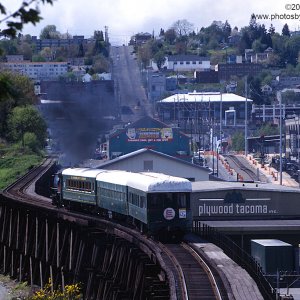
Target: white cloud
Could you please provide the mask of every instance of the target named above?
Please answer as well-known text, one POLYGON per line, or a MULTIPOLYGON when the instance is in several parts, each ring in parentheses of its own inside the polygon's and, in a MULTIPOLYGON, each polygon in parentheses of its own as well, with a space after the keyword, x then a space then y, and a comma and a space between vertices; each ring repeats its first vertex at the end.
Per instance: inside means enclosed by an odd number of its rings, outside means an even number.
MULTIPOLYGON (((83 34, 86 36, 91 36, 94 30, 104 30, 104 26, 108 26, 111 40, 117 40, 121 43, 126 42, 132 34, 143 31, 152 32, 153 29, 157 34, 160 28, 168 29, 176 20, 182 19, 186 19, 194 24, 196 29, 209 25, 215 20, 220 20, 224 22, 228 20, 232 27, 237 26, 240 28, 249 24, 250 17, 252 13, 259 14, 270 14, 299 13, 300 18, 300 11, 286 11, 285 6, 288 0, 282 1, 266 0, 268 1, 254 0, 221 0, 217 1, 207 0, 184 0, 186 1, 163 0, 56 0, 53 6, 47 5, 41 5, 40 8, 44 19, 35 27, 31 25, 26 25, 24 29, 24 33, 29 33, 33 35, 38 35, 43 27, 50 24, 54 24, 61 33, 68 32, 72 34, 83 34)), ((277 31, 281 31, 283 24, 287 23, 291 30, 297 29, 300 24, 300 20, 273 20, 272 23, 276 27, 277 31)), ((21 3, 21 0, 9 0, 1 2, 12 11, 21 3)), ((261 21, 268 28, 272 21, 261 21)))

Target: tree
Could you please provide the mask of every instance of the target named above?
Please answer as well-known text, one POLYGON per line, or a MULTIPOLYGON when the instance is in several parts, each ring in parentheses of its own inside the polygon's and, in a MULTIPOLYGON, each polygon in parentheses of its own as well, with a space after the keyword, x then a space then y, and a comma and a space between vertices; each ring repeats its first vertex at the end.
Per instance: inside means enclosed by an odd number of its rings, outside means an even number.
POLYGON ((257 105, 265 104, 261 89, 261 81, 259 77, 255 77, 249 76, 248 79, 250 94, 250 98, 253 100, 254 104, 259 104, 257 105))
POLYGON ((6 28, 1 31, 0 34, 4 36, 12 37, 16 37, 18 32, 22 31, 24 24, 31 23, 34 25, 39 22, 42 18, 40 14, 39 5, 40 1, 44 4, 47 3, 52 5, 54 0, 31 0, 29 1, 23 1, 20 7, 12 13, 8 14, 6 7, 0 3, 0 15, 3 15, 4 17, 0 19, 0 24, 6 24, 6 28))
POLYGON ((247 49, 251 48, 251 42, 248 31, 246 30, 241 31, 243 32, 242 35, 239 45, 238 44, 239 52, 240 54, 244 55, 245 49, 247 49))
POLYGON ((243 151, 245 147, 245 138, 243 133, 241 132, 236 132, 232 137, 232 147, 234 151, 243 151))
POLYGON ((85 55, 85 53, 84 48, 82 43, 80 43, 78 50, 77 58, 78 57, 84 57, 85 55))
POLYGON ((275 127, 268 123, 269 124, 262 125, 258 130, 256 133, 256 136, 264 136, 275 135, 279 134, 279 130, 278 126, 275 127))
POLYGON ((22 140, 22 146, 25 147, 25 133, 30 140, 34 139, 36 144, 39 148, 43 147, 45 142, 46 136, 46 126, 45 122, 38 112, 36 108, 30 105, 26 105, 28 106, 23 106, 15 107, 12 112, 8 121, 11 138, 15 141, 22 140), (31 135, 28 134, 31 133, 31 135))
POLYGON ((149 45, 146 44, 138 48, 138 56, 139 60, 142 64, 143 68, 145 68, 147 67, 152 56, 151 50, 149 46, 149 45))
POLYGON ((93 64, 92 66, 93 72, 98 73, 108 72, 109 70, 109 64, 106 58, 101 54, 96 56, 95 56, 93 60, 93 64))
POLYGON ((287 63, 291 64, 294 66, 297 64, 298 56, 300 49, 300 36, 293 36, 288 39, 286 45, 286 49, 285 56, 287 63))
POLYGON ((103 31, 95 30, 94 33, 94 38, 95 40, 104 41, 104 38, 103 31))
POLYGON ((164 34, 166 42, 167 42, 172 45, 172 43, 173 45, 176 39, 176 33, 174 29, 175 28, 171 28, 167 30, 164 34))
POLYGON ((54 25, 46 25, 41 31, 40 35, 40 39, 60 39, 61 37, 61 33, 56 30, 56 26, 54 25))
POLYGON ((275 34, 275 28, 272 23, 269 28, 268 32, 271 36, 275 34))
POLYGON ((231 27, 228 21, 229 20, 226 20, 223 26, 223 28, 222 28, 225 41, 228 42, 228 38, 231 34, 231 27))
POLYGON ((158 69, 161 69, 161 67, 164 63, 166 59, 165 54, 161 49, 160 51, 156 52, 156 53, 153 58, 154 58, 154 61, 157 65, 158 69))
POLYGON ((291 37, 290 36, 290 32, 289 28, 287 24, 286 23, 283 27, 282 31, 282 35, 285 36, 291 37))
POLYGON ((2 71, 0 74, 0 137, 7 137, 7 123, 8 117, 14 107, 20 105, 35 104, 36 98, 34 93, 34 89, 33 84, 28 77, 19 74, 6 71, 2 71))
POLYGON ((163 28, 161 28, 160 31, 159 35, 160 37, 164 36, 164 32, 165 33, 163 28))
POLYGON ((172 27, 175 31, 177 35, 177 36, 188 35, 193 31, 194 27, 194 25, 186 20, 187 19, 183 19, 181 20, 177 20, 172 26, 172 27))

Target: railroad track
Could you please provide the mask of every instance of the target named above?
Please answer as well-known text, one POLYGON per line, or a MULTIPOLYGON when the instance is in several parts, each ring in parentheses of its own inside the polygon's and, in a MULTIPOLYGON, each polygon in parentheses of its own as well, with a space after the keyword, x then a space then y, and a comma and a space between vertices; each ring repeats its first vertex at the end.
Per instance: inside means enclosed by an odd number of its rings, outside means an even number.
MULTIPOLYGON (((236 156, 232 155, 224 155, 224 157, 228 158, 232 161, 235 166, 230 165, 237 171, 235 172, 239 173, 242 176, 244 180, 242 181, 256 181, 257 179, 257 174, 252 170, 243 164, 236 156), (235 168, 236 166, 237 168, 237 169, 235 168)), ((230 164, 230 162, 228 163, 230 164)))
POLYGON ((215 270, 212 270, 204 260, 192 247, 185 243, 177 244, 160 244, 158 245, 161 247, 163 252, 169 259, 168 265, 174 274, 177 294, 177 299, 187 300, 202 299, 208 300, 212 299, 223 300, 228 299, 227 293, 221 279, 215 270))
POLYGON ((27 173, 21 177, 16 181, 3 190, 2 195, 8 198, 15 199, 13 200, 25 202, 32 205, 37 206, 41 206, 46 207, 50 209, 54 209, 51 203, 51 200, 34 193, 34 190, 31 190, 31 188, 35 183, 54 163, 55 159, 51 157, 49 157, 40 165, 33 168, 27 173))
MULTIPOLYGON (((122 227, 115 223, 114 226, 119 233, 124 230, 123 234, 125 238, 129 234, 138 235, 138 240, 146 245, 152 245, 151 247, 156 254, 160 263, 167 266, 167 271, 170 286, 171 298, 186 300, 201 299, 209 300, 212 299, 222 300, 228 299, 227 293, 223 285, 221 280, 216 271, 210 269, 208 265, 191 246, 185 243, 179 244, 164 244, 152 242, 131 229, 122 227)), ((6 197, 17 201, 21 201, 33 206, 39 206, 51 210, 57 210, 48 199, 32 193, 31 187, 35 182, 53 163, 53 158, 48 158, 43 164, 34 168, 11 185, 1 193, 6 197)), ((59 210, 62 215, 73 220, 78 218, 87 221, 91 221, 103 223, 112 223, 106 220, 99 220, 99 218, 94 216, 80 215, 76 213, 63 210, 59 210)))

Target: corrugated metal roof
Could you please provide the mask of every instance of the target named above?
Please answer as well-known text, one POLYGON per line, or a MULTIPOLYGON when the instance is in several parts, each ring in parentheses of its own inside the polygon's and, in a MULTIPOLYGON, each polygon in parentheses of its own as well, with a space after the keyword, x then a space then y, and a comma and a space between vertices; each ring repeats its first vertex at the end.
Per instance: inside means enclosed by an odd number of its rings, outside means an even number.
MULTIPOLYGON (((221 95, 219 92, 213 93, 214 92, 206 93, 202 93, 192 92, 194 93, 180 94, 175 94, 159 101, 157 102, 160 103, 169 103, 188 102, 192 102, 190 103, 199 102, 220 102, 221 100, 221 95)), ((247 98, 231 93, 226 93, 222 94, 222 102, 245 102, 247 98)), ((248 98, 247 99, 248 103, 252 102, 254 101, 248 98)))

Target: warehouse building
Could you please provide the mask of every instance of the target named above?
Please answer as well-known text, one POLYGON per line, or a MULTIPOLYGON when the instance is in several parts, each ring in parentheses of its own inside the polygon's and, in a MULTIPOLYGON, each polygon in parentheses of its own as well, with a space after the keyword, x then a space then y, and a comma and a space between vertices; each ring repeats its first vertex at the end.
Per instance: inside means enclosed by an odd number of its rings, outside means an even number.
POLYGON ((187 179, 191 181, 198 181, 209 180, 209 174, 211 171, 207 168, 197 165, 187 161, 182 160, 166 154, 149 149, 141 149, 131 153, 121 156, 111 160, 101 162, 95 167, 103 169, 112 170, 118 169, 119 170, 124 170, 134 172, 155 172, 162 173, 173 176, 179 176, 187 179))
POLYGON ((179 124, 181 124, 188 121, 193 124, 208 123, 220 124, 220 119, 222 120, 222 124, 226 126, 244 126, 245 122, 245 107, 247 104, 247 115, 249 120, 251 116, 251 108, 253 100, 231 93, 209 92, 211 93, 191 92, 193 93, 181 94, 175 94, 157 102, 157 109, 160 120, 164 122, 173 122, 179 124))

